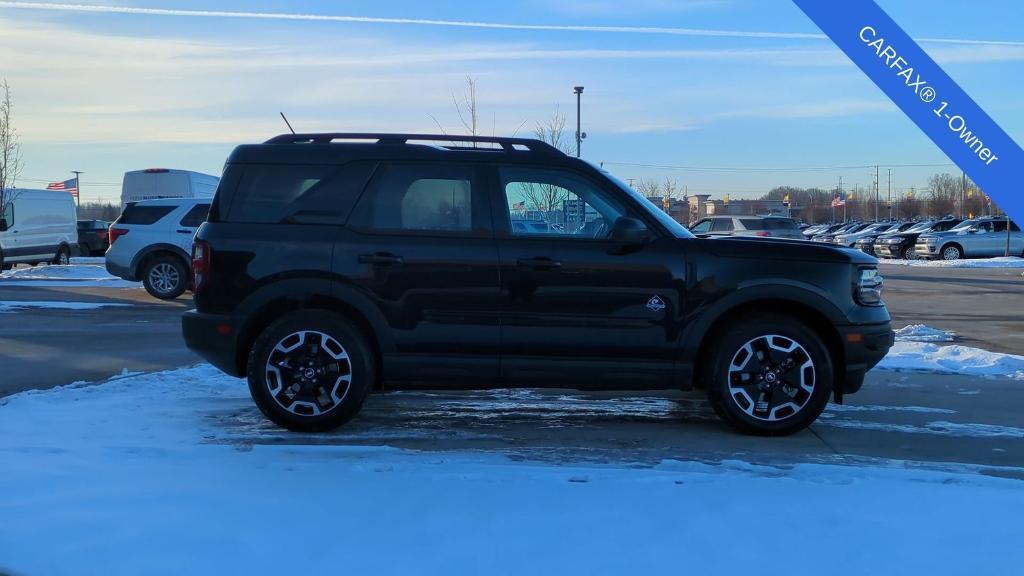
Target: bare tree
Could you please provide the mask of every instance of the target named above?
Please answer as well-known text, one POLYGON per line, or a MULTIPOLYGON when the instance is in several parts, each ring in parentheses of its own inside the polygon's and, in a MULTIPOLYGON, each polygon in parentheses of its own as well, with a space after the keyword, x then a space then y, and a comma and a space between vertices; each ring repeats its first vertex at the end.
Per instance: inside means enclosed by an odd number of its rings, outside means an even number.
POLYGON ((657 197, 662 195, 662 188, 659 182, 651 178, 645 178, 637 181, 636 183, 635 190, 646 197, 657 197))
MULTIPOLYGON (((552 217, 551 213, 561 208, 564 201, 568 199, 568 190, 559 186, 548 184, 523 183, 520 187, 527 209, 536 210, 549 214, 548 219, 552 217)), ((568 154, 570 146, 565 135, 566 117, 556 108, 552 116, 543 121, 538 121, 533 132, 535 137, 568 154)))
POLYGON ((12 114, 12 100, 9 85, 5 79, 0 85, 1 92, 0 97, 0 219, 5 214, 8 206, 14 201, 16 193, 14 189, 17 179, 20 175, 22 167, 19 138, 11 122, 12 114))
POLYGON ((678 182, 674 179, 666 177, 662 184, 662 188, 664 195, 671 199, 676 198, 680 190, 680 186, 678 182))
POLYGON ((470 136, 478 136, 478 115, 476 93, 476 79, 470 76, 466 76, 467 89, 462 98, 461 104, 453 91, 452 95, 452 99, 461 123, 470 136))

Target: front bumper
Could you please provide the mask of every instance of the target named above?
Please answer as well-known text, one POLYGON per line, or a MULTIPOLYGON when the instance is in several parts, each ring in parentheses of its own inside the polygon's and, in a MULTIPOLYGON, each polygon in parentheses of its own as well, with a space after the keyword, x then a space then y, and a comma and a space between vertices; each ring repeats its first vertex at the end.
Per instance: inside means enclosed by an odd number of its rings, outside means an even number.
POLYGON ((903 254, 903 244, 875 244, 874 249, 877 256, 892 258, 901 258, 903 254))
POLYGON ((940 248, 938 243, 933 244, 921 243, 920 242, 915 244, 915 251, 918 256, 924 258, 935 258, 939 257, 939 252, 940 248))
POLYGON ((843 382, 835 387, 835 394, 837 401, 841 400, 843 394, 851 394, 857 392, 862 386, 865 374, 881 361, 895 343, 895 335, 889 322, 873 324, 842 326, 838 328, 844 351, 845 367, 843 382))
POLYGON ((187 347, 222 371, 232 376, 241 377, 245 376, 244 370, 238 361, 238 337, 239 327, 234 318, 226 315, 200 313, 193 309, 184 313, 182 317, 182 334, 187 347))

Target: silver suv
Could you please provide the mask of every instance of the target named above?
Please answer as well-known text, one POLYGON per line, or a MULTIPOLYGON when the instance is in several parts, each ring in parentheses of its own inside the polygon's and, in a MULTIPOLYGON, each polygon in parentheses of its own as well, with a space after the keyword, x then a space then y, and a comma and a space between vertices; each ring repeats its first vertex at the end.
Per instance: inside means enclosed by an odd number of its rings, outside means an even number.
POLYGON ((725 235, 801 239, 805 238, 796 222, 790 218, 774 216, 713 216, 697 221, 689 230, 696 235, 725 235))
POLYGON ((190 198, 149 200, 128 204, 115 222, 111 224, 108 235, 110 244, 105 256, 106 269, 111 274, 130 281, 142 281, 146 289, 152 296, 162 299, 175 299, 189 288, 191 268, 191 253, 193 237, 197 229, 207 218, 212 199, 200 199, 190 198))
POLYGON ((945 232, 926 233, 919 236, 915 245, 915 252, 920 258, 952 260, 971 257, 988 257, 1003 256, 1006 250, 1007 240, 1007 227, 1009 223, 1009 252, 1011 256, 1024 256, 1024 235, 1016 224, 1004 218, 984 218, 968 220, 945 232))

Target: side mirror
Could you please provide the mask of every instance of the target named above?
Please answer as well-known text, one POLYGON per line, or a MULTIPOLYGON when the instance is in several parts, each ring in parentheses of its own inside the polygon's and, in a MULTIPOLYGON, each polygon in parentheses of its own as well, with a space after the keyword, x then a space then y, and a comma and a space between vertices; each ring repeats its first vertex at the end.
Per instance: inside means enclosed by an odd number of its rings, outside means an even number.
POLYGON ((648 230, 642 221, 634 218, 626 217, 621 217, 615 220, 610 236, 612 240, 627 246, 633 246, 643 244, 648 240, 650 236, 648 230))

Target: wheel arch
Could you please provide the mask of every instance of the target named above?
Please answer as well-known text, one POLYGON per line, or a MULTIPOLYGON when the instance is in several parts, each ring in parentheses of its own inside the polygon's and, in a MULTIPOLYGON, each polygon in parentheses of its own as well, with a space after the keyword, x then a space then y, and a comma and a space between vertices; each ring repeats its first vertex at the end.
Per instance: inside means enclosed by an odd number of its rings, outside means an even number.
POLYGON ((967 255, 965 250, 962 244, 956 241, 947 241, 941 245, 937 253, 940 259, 944 257, 942 255, 946 248, 951 247, 956 247, 960 252, 960 257, 964 259, 967 255))
POLYGON ((136 278, 141 278, 141 268, 150 260, 155 257, 165 254, 169 254, 178 258, 183 264, 187 272, 191 272, 191 256, 178 246, 166 243, 156 243, 148 246, 137 253, 133 258, 129 266, 129 270, 131 275, 136 278))
POLYGON ((804 323, 821 337, 832 358, 836 382, 843 382, 845 378, 845 353, 840 334, 835 325, 845 323, 845 318, 835 305, 812 291, 792 288, 787 286, 760 290, 751 290, 746 294, 739 292, 727 302, 721 302, 705 314, 706 319, 697 322, 683 339, 682 362, 693 368, 693 387, 704 387, 696 364, 709 355, 711 347, 720 333, 732 324, 752 315, 768 312, 791 316, 804 323))

